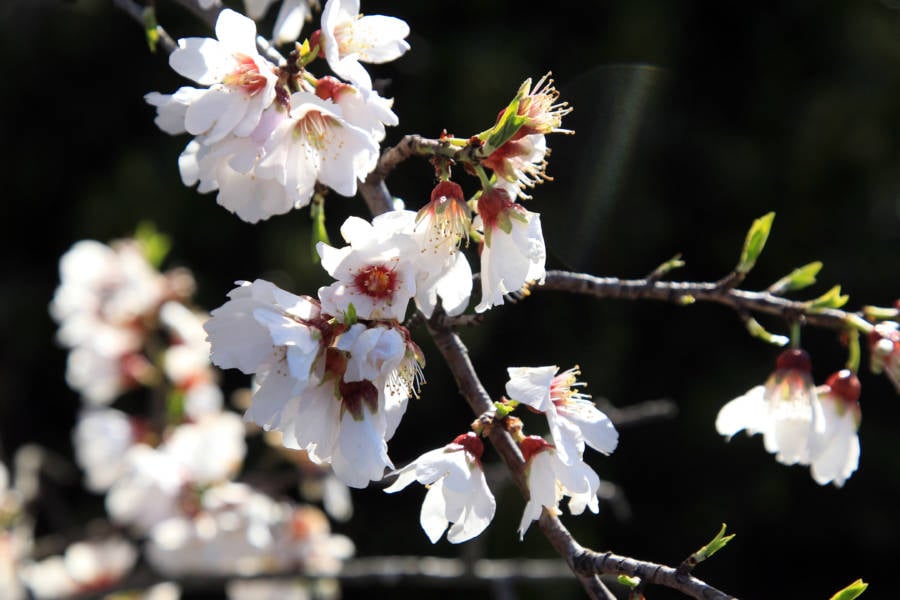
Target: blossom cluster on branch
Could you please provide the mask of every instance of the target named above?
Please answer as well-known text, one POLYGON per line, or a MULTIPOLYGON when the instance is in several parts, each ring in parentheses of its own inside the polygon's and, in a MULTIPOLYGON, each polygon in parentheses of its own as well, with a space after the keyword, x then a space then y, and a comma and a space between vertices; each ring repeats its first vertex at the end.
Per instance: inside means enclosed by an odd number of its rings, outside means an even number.
MULTIPOLYGON (((187 269, 160 272, 165 238, 147 229, 130 240, 78 242, 60 261, 61 282, 49 309, 69 352, 66 379, 85 401, 72 441, 89 490, 103 495, 109 519, 118 529, 143 539, 145 560, 164 577, 254 575, 299 572, 334 575, 354 550, 350 540, 332 533, 324 512, 237 480, 247 457, 246 434, 261 431, 283 453, 331 483, 324 504, 333 518, 348 517, 347 489, 383 482, 391 495, 416 482, 427 487, 418 520, 430 542, 464 543, 486 531, 499 507, 485 475, 483 438, 492 440, 526 499, 517 531, 521 540, 536 521, 593 598, 613 597, 598 575, 622 575, 632 598, 642 598, 646 584, 668 585, 695 597, 729 597, 689 573, 728 541, 723 532, 676 570, 624 558, 614 561, 580 546, 558 520, 564 498, 570 514, 598 513, 601 478, 585 459, 586 448, 610 456, 621 442, 616 426, 585 393, 580 368, 509 366, 504 392, 493 401, 484 390, 453 327, 539 289, 555 289, 601 296, 604 282, 586 275, 548 272, 540 214, 524 208, 533 188, 547 180, 548 135, 572 133, 561 122, 570 111, 548 76, 524 82, 485 130, 461 138, 444 132, 434 141, 412 135, 382 153, 381 144, 399 119, 364 65, 389 63, 410 50, 408 24, 396 17, 360 14, 359 0, 326 0, 317 29, 299 41, 315 2, 284 0, 275 22, 274 44, 289 44, 283 57, 258 36, 256 22, 270 8, 271 0, 245 0, 248 17, 226 7, 217 14, 214 37, 180 38, 168 58, 171 69, 196 84, 144 96, 156 112, 156 124, 167 134, 192 136, 176 163, 184 185, 216 194, 218 203, 250 224, 311 205, 317 261, 333 281, 317 290, 287 291, 264 279, 239 279, 223 304, 206 315, 191 305, 195 284, 187 269), (425 355, 413 336, 413 324, 425 320, 477 418, 400 469, 387 450, 413 399, 423 394, 425 355), (424 207, 410 211, 382 185, 393 167, 413 155, 427 160, 435 181, 424 207), (373 218, 349 217, 339 226, 343 245, 330 243, 323 224, 329 192, 349 198, 362 191, 373 218), (242 418, 228 408, 212 365, 253 376, 242 418), (112 404, 143 389, 151 397, 146 415, 121 410, 112 404), (547 436, 527 434, 518 407, 543 415, 547 436), (461 176, 474 179, 475 193, 465 194, 461 176)), ((673 259, 630 288, 617 281, 619 297, 721 302, 734 307, 752 335, 779 346, 792 342, 765 383, 722 406, 714 428, 729 440, 740 431, 762 435, 765 448, 780 464, 808 466, 816 483, 843 486, 859 466, 860 337, 869 341, 870 366, 900 386, 900 329, 897 309, 845 312, 839 287, 811 301, 790 303, 780 295, 810 285, 819 267, 801 267, 756 296, 735 289, 753 267, 767 240, 773 213, 754 222, 735 270, 714 284, 675 284, 661 280, 681 262, 673 259), (846 367, 815 387, 809 355, 798 347, 802 324, 823 324, 841 332, 850 351, 846 367), (750 314, 762 309, 781 315, 791 328, 791 337, 769 334, 750 314)), ((122 537, 111 536, 90 549, 74 544, 61 556, 31 561, 22 508, 0 463, 0 533, 16 543, 11 561, 25 572, 14 596, 62 597, 115 583, 132 567, 139 553, 122 537)), ((289 592, 257 582, 237 582, 227 590, 231 599, 289 592)), ((145 598, 177 597, 177 591, 165 586, 145 598)), ((215 10, 216 0, 197 0, 201 10, 215 10)))

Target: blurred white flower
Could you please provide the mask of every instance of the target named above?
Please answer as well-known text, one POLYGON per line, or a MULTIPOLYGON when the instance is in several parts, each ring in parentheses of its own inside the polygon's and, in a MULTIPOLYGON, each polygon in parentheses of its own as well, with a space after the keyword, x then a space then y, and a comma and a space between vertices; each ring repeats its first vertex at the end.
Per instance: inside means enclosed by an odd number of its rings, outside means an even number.
POLYGON ((122 472, 124 459, 129 448, 137 441, 133 426, 127 414, 115 409, 107 408, 81 410, 73 434, 73 444, 76 460, 85 473, 85 486, 90 490, 97 493, 104 492, 117 481, 122 472))

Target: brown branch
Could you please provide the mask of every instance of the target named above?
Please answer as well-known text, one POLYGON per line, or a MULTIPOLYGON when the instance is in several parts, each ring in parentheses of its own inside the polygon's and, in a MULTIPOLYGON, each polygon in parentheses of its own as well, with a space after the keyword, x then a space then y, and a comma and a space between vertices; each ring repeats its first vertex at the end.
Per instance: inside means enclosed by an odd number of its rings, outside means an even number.
POLYGON ((756 292, 724 287, 719 283, 654 281, 646 279, 626 280, 609 277, 598 277, 586 274, 561 271, 548 271, 543 286, 534 286, 531 290, 554 290, 587 295, 598 298, 631 299, 648 299, 687 305, 693 302, 710 302, 725 305, 740 313, 754 312, 778 316, 788 321, 800 321, 806 324, 839 331, 864 323, 865 319, 861 312, 850 312, 828 308, 811 309, 807 302, 794 301, 766 292, 756 292))

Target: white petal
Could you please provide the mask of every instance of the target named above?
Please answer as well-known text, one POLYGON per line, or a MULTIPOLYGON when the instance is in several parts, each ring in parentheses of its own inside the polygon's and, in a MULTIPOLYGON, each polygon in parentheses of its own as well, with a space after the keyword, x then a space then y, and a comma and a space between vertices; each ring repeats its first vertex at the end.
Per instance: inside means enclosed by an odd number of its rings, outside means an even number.
POLYGON ((764 397, 765 393, 765 386, 756 386, 743 395, 732 400, 722 407, 718 413, 715 425, 718 433, 730 439, 739 431, 746 430, 748 434, 762 433, 767 428, 769 409, 764 397))
POLYGON ((448 541, 452 543, 460 543, 475 537, 485 530, 492 520, 496 509, 496 502, 487 485, 483 472, 480 468, 474 468, 471 479, 473 483, 466 508, 460 520, 451 527, 447 534, 448 541))
POLYGON ((544 412, 553 409, 550 397, 550 386, 553 378, 558 370, 557 366, 546 366, 542 367, 508 367, 509 380, 505 387, 507 396, 511 399, 527 405, 537 410, 544 412))
POLYGON ((439 481, 430 487, 425 497, 420 514, 420 524, 432 543, 437 543, 447 527, 449 522, 446 516, 446 507, 441 482, 439 481))

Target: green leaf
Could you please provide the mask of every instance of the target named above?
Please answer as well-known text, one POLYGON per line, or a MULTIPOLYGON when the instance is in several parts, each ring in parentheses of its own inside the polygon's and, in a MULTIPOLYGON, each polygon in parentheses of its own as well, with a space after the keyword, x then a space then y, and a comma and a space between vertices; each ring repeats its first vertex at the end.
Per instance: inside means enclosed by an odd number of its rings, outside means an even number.
POLYGON ((504 402, 494 402, 496 413, 497 418, 501 419, 506 417, 514 411, 518 406, 520 402, 513 400, 508 400, 504 402))
POLYGON ((736 534, 725 535, 726 528, 726 524, 723 523, 719 532, 712 540, 695 553, 698 557, 698 562, 705 560, 723 548, 736 534))
POLYGON ((489 156, 495 150, 511 139, 527 121, 527 117, 518 114, 520 99, 529 93, 532 80, 528 79, 520 87, 516 95, 503 111, 502 115, 493 127, 481 133, 476 136, 484 142, 484 153, 489 156))
POLYGON ((770 286, 768 291, 774 294, 781 294, 787 291, 795 291, 813 285, 816 281, 816 277, 823 265, 819 260, 794 269, 790 274, 783 277, 770 286))
POLYGON ((768 238, 771 229, 775 214, 774 212, 770 212, 754 221, 746 237, 739 264, 736 269, 737 272, 745 274, 751 270, 762 251, 768 238))
POLYGON ((861 595, 867 589, 868 584, 862 581, 862 579, 858 579, 840 591, 839 591, 830 598, 830 600, 853 600, 861 595))
POLYGON ((849 295, 841 295, 841 285, 836 285, 829 290, 824 294, 806 303, 808 309, 812 310, 833 308, 836 309, 845 305, 849 299, 849 295))
POLYGON ((626 575, 619 575, 617 578, 618 583, 630 589, 634 589, 641 583, 639 578, 626 575))
POLYGON ((352 326, 354 324, 358 321, 357 312, 353 303, 352 302, 348 304, 347 310, 344 314, 344 319, 343 323, 348 326, 352 326))
POLYGON ((156 17, 154 8, 151 6, 147 6, 144 10, 142 15, 146 39, 151 52, 155 53, 159 40, 158 23, 156 17))
POLYGON ((317 194, 310 204, 310 215, 312 222, 312 234, 311 238, 312 248, 312 258, 314 263, 321 261, 317 251, 317 245, 319 241, 331 245, 325 224, 325 220, 324 197, 317 194))
POLYGON ((790 339, 785 336, 773 334, 769 332, 757 321, 754 318, 750 317, 746 319, 745 324, 749 333, 754 336, 766 342, 774 345, 783 347, 789 343, 790 339))
POLYGON ((159 269, 171 248, 171 239, 166 235, 158 231, 153 223, 149 221, 144 221, 139 223, 134 235, 135 240, 137 241, 147 261, 154 267, 159 269))

